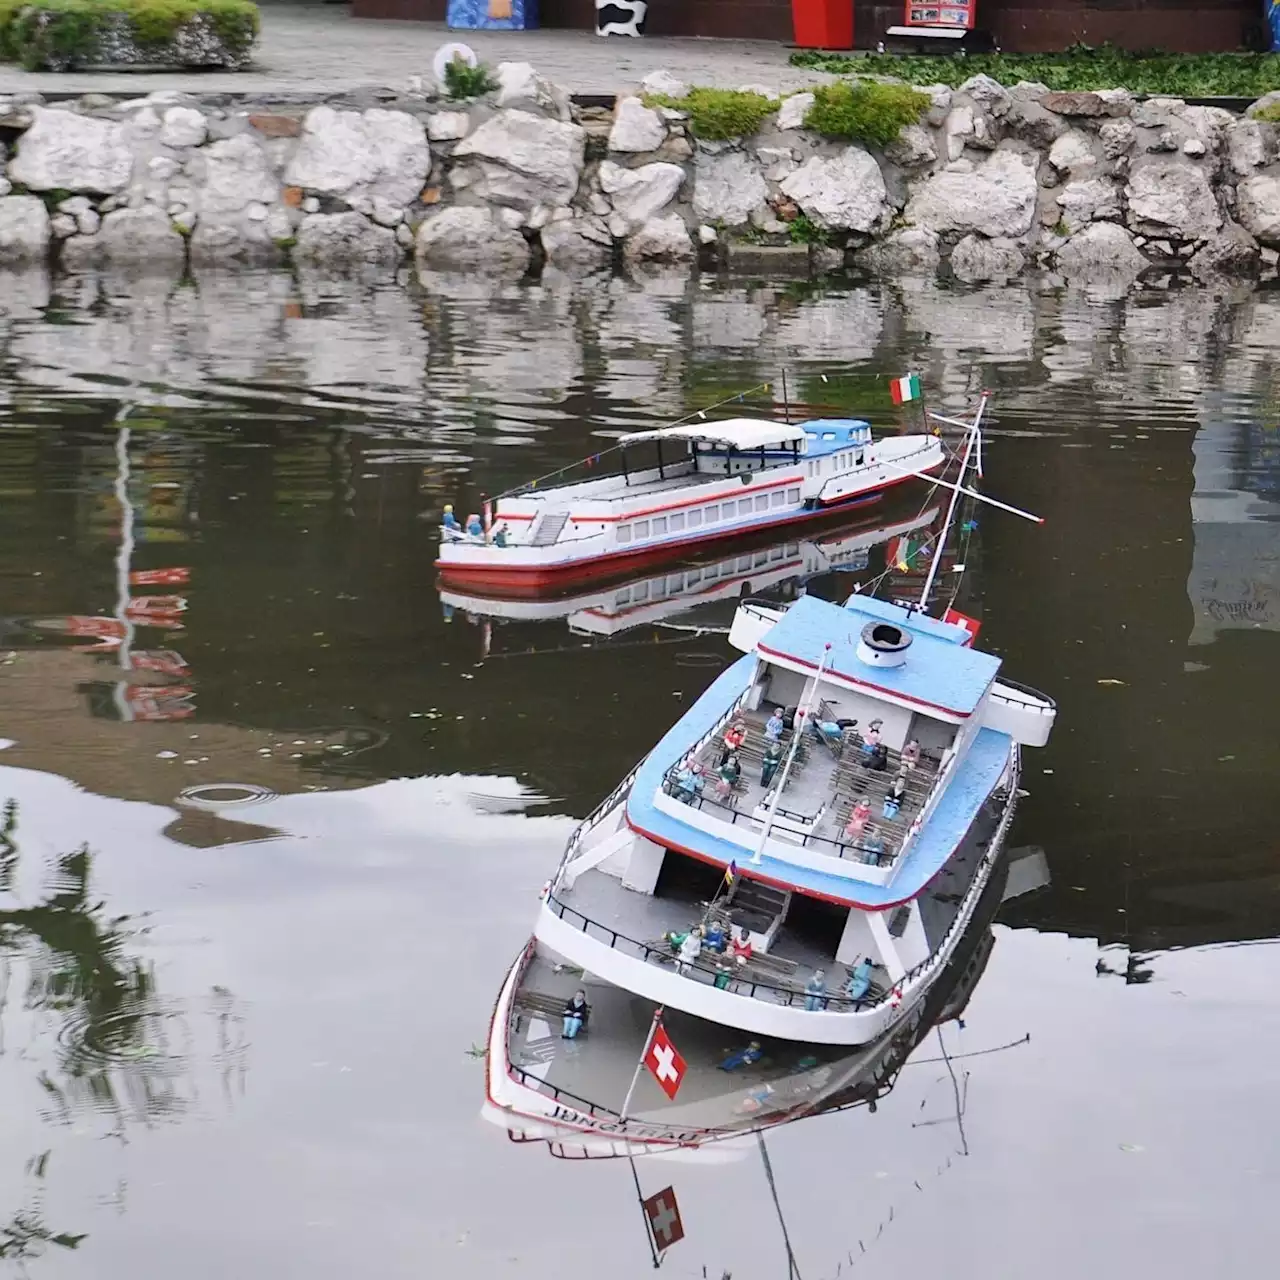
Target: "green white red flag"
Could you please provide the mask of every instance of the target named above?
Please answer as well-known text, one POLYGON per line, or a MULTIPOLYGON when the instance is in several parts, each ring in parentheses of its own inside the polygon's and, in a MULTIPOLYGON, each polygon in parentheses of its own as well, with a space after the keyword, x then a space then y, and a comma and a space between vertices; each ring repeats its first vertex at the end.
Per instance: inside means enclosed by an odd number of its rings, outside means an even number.
POLYGON ((921 386, 919 376, 915 374, 909 374, 892 380, 890 384, 890 390, 892 402, 897 405, 921 399, 921 386))

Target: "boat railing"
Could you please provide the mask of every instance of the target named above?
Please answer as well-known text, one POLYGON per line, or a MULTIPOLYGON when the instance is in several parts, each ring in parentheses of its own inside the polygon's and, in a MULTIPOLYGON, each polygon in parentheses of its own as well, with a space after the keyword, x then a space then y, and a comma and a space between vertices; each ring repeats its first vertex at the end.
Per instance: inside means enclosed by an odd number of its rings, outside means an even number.
POLYGON ((648 756, 641 758, 615 787, 587 816, 578 823, 569 836, 557 873, 557 881, 561 872, 576 850, 582 839, 618 802, 630 789, 639 771, 648 756))
POLYGON ((998 676, 992 687, 991 694, 992 698, 1030 710, 1040 710, 1045 714, 1056 714, 1056 702, 1049 696, 1038 690, 1010 679, 1002 675, 998 676))
MULTIPOLYGON (((814 997, 803 989, 781 986, 757 980, 730 969, 720 969, 697 962, 679 964, 677 952, 666 942, 643 942, 629 937, 610 926, 591 919, 555 896, 553 891, 545 897, 546 904, 557 916, 589 937, 596 936, 607 941, 610 949, 638 956, 646 963, 676 964, 682 976, 705 985, 716 986, 718 980, 726 994, 762 999, 781 1006, 803 1004, 814 997)), ((824 994, 818 997, 826 1011, 858 1012, 872 1007, 879 1002, 872 992, 855 1000, 838 994, 824 994)))
MULTIPOLYGON (((784 833, 789 839, 780 842, 824 852, 829 856, 853 860, 869 865, 888 867, 896 861, 898 854, 887 849, 879 850, 865 845, 858 841, 844 840, 783 828, 784 833)), ((740 818, 746 822, 761 825, 753 811, 746 811, 707 794, 702 790, 695 790, 689 799, 684 798, 689 794, 677 779, 681 765, 677 764, 668 771, 664 779, 664 792, 699 809, 708 804, 728 815, 727 822, 736 826, 740 818)), ((775 815, 804 825, 813 821, 812 815, 800 815, 779 806, 775 815)))

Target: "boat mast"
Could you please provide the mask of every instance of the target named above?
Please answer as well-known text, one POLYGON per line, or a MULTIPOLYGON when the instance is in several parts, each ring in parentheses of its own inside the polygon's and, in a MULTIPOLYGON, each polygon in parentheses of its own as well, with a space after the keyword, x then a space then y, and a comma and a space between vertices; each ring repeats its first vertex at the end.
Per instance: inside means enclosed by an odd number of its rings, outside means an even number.
POLYGON ((950 533, 951 524, 963 489, 965 476, 976 441, 980 436, 981 421, 989 399, 989 394, 984 392, 967 436, 959 473, 952 492, 942 531, 936 543, 929 570, 916 609, 922 613, 926 613, 931 592, 941 563, 943 551, 950 533))
POLYGON ((773 827, 777 809, 795 757, 804 725, 815 698, 833 646, 828 642, 804 705, 797 708, 789 750, 776 786, 757 847, 751 859, 753 866, 761 863, 767 839, 773 827))

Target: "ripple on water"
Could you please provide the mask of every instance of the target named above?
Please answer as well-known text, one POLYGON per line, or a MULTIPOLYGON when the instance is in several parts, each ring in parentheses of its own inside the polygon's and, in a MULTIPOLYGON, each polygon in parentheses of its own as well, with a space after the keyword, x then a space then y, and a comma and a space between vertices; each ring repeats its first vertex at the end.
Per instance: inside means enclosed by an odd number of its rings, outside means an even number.
POLYGON ((276 797, 277 793, 269 788, 256 784, 227 782, 200 784, 185 788, 176 796, 176 803, 191 807, 214 811, 246 807, 262 803, 276 797))

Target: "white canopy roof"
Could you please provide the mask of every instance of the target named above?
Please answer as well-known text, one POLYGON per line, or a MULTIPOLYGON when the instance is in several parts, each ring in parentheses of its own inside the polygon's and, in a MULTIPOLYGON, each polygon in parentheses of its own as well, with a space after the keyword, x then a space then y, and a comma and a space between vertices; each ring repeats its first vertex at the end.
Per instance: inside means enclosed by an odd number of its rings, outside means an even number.
POLYGON ((712 422, 698 422, 623 435, 618 442, 625 445, 648 441, 666 440, 704 442, 745 451, 782 443, 803 442, 807 437, 803 426, 756 419, 738 418, 712 422))

